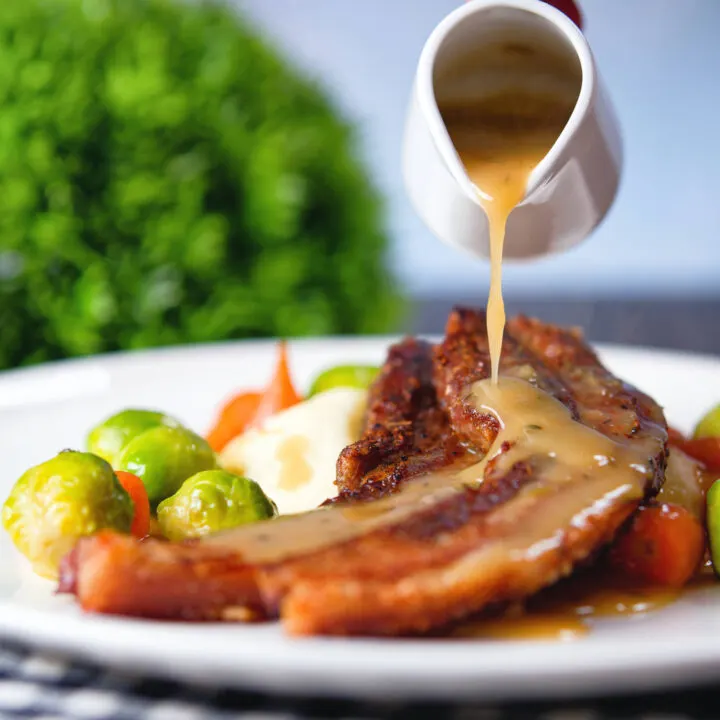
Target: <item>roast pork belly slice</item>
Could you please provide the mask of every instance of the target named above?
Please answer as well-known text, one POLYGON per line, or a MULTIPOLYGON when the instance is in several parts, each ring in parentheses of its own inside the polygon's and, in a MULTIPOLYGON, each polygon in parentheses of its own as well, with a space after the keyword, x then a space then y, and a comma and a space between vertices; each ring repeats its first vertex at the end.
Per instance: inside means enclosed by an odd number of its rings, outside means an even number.
MULTIPOLYGON (((432 362, 436 397, 428 404, 447 414, 442 436, 462 437, 469 447, 455 460, 427 473, 409 474, 377 500, 352 499, 378 465, 354 476, 355 487, 346 500, 312 512, 240 528, 190 544, 140 543, 106 534, 81 541, 75 554, 71 583, 82 606, 89 610, 155 617, 206 618, 232 617, 241 608, 281 619, 288 632, 298 635, 391 635, 428 631, 502 601, 521 599, 558 580, 612 539, 620 526, 663 481, 665 462, 666 428, 661 410, 652 400, 614 378, 576 335, 532 321, 509 324, 500 374, 513 389, 544 406, 568 434, 555 453, 542 453, 521 433, 507 435, 510 424, 477 399, 496 392, 488 384, 489 363, 483 314, 461 309, 450 317, 447 336, 432 362), (607 452, 607 467, 578 465, 578 446, 586 442, 607 452), (552 336, 552 343, 534 340, 552 336)), ((418 448, 414 437, 408 448, 418 448)))

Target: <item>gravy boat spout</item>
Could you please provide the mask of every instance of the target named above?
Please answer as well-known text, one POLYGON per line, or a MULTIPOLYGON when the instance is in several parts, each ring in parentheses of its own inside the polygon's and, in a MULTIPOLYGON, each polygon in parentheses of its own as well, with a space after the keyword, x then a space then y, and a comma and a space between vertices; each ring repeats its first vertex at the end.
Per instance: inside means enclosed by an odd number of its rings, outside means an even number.
POLYGON ((403 175, 408 194, 422 220, 440 240, 478 257, 489 257, 489 233, 488 218, 445 125, 439 106, 445 102, 472 102, 503 91, 536 94, 571 93, 574 106, 565 125, 549 151, 529 175, 524 198, 507 219, 504 256, 510 259, 530 258, 564 250, 584 240, 606 215, 618 188, 622 159, 622 149, 617 120, 600 80, 593 55, 583 34, 564 14, 540 0, 471 0, 447 16, 431 34, 420 55, 405 132, 403 152, 403 175))

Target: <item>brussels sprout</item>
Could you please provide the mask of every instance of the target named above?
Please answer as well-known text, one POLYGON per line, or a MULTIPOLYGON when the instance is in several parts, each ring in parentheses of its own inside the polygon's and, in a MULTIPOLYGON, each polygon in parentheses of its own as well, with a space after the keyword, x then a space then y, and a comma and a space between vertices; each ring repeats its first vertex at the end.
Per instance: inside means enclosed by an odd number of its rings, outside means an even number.
POLYGON ((710 548, 713 565, 716 575, 720 576, 720 480, 716 480, 707 493, 707 528, 710 548))
POLYGON ((163 534, 171 540, 182 540, 274 517, 277 513, 277 508, 255 481, 221 470, 210 470, 198 473, 184 482, 179 491, 159 504, 157 516, 163 534))
POLYGON ((696 426, 693 436, 696 439, 708 437, 720 437, 720 405, 716 405, 713 409, 706 413, 696 426))
POLYGON ((203 470, 216 469, 217 463, 214 452, 204 439, 184 427, 159 426, 148 430, 132 439, 117 456, 114 464, 116 469, 130 472, 140 477, 143 481, 151 503, 154 506, 177 491, 186 479, 203 470))
POLYGON ((116 413, 94 428, 89 434, 87 440, 87 450, 114 464, 115 458, 130 440, 149 429, 159 426, 175 427, 180 426, 179 422, 163 413, 149 410, 128 409, 116 413))
POLYGON ((360 389, 365 389, 369 387, 379 372, 379 368, 375 366, 361 365, 343 365, 327 369, 318 375, 312 384, 308 395, 309 397, 328 390, 339 387, 344 387, 360 389))
POLYGON ((92 454, 74 451, 64 451, 55 457, 26 471, 16 483, 2 510, 2 523, 17 547, 30 561, 38 574, 51 578, 57 577, 59 562, 80 536, 89 535, 103 528, 110 528, 123 532, 129 531, 134 511, 133 502, 118 481, 110 465, 104 460, 92 454))

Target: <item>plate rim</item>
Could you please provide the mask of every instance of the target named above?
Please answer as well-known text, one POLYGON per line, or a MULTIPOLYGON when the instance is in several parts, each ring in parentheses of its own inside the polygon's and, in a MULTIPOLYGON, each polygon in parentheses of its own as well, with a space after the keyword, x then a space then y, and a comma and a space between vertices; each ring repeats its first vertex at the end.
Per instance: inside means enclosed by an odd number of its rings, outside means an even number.
POLYGON ((24 607, 11 624, 0 602, 0 636, 11 632, 13 639, 51 654, 145 677, 166 678, 196 686, 225 687, 283 695, 382 700, 501 701, 581 698, 609 692, 619 695, 694 685, 717 678, 720 673, 720 653, 715 638, 706 634, 695 637, 692 647, 678 642, 676 637, 650 636, 633 648, 618 645, 617 637, 596 636, 590 643, 567 643, 548 641, 484 641, 482 647, 493 647, 492 653, 478 653, 479 643, 426 639, 290 638, 271 653, 259 652, 255 644, 240 644, 211 657, 201 656, 205 675, 197 675, 198 653, 191 641, 183 648, 176 637, 170 665, 167 652, 159 650, 167 633, 226 629, 222 622, 190 625, 111 617, 79 617, 80 622, 53 624, 49 613, 24 607), (115 629, 111 655, 96 642, 106 624, 115 629), (590 665, 579 661, 582 654, 593 653, 590 665), (452 667, 452 674, 436 672, 445 663, 452 667), (135 640, 146 639, 140 650, 131 648, 135 640), (541 669, 549 663, 554 666, 550 673, 541 669), (430 661, 418 661, 419 655, 430 656, 430 661), (213 680, 206 677, 209 670, 217 673, 213 680), (147 641, 149 626, 154 642, 147 641))
MULTIPOLYGON (((632 652, 617 653, 617 638, 597 636, 588 643, 567 644, 537 641, 492 643, 493 653, 477 653, 478 643, 461 644, 450 640, 342 639, 315 638, 298 640, 281 637, 273 652, 259 652, 256 647, 236 647, 232 656, 221 656, 226 663, 235 664, 240 677, 228 675, 228 665, 215 681, 196 676, 196 658, 191 647, 183 657, 174 654, 174 667, 167 664, 168 653, 161 647, 167 631, 185 633, 186 628, 201 633, 207 628, 227 627, 220 624, 195 625, 103 617, 64 614, 52 609, 26 607, 0 599, 0 636, 68 657, 149 676, 164 677, 200 685, 223 685, 283 694, 381 699, 490 700, 577 697, 611 689, 616 694, 687 685, 689 671, 693 682, 717 678, 720 674, 720 649, 711 637, 698 633, 689 649, 672 638, 651 637, 632 652), (429 663, 417 665, 407 659, 430 652, 433 663, 451 663, 455 671, 452 677, 442 674, 443 682, 427 675, 429 663), (133 652, 130 643, 148 633, 160 638, 133 652), (107 627, 114 632, 112 648, 103 647, 102 631, 107 627), (578 662, 578 651, 595 654, 590 666, 578 662), (556 666, 550 675, 539 670, 551 655, 556 666), (372 671, 358 677, 357 666, 373 665, 372 671), (393 671, 393 664, 402 659, 402 672, 393 671), (478 656, 485 654, 492 660, 479 662, 478 656), (505 673, 493 668, 491 663, 505 668, 505 673), (557 684, 558 673, 563 672, 563 683, 557 684), (678 662, 684 663, 683 673, 678 672, 678 662), (318 684, 319 674, 328 682, 318 684), (348 672, 348 662, 357 665, 348 672), (507 666, 515 668, 508 677, 507 666)), ((268 348, 278 341, 276 337, 125 351, 56 361, 0 372, 0 387, 36 375, 45 375, 67 367, 100 366, 111 371, 129 362, 145 363, 179 354, 187 359, 196 354, 230 353, 246 346, 268 348)), ((611 364, 623 355, 636 357, 636 361, 654 358, 675 363, 697 362, 720 373, 720 358, 708 354, 620 344, 590 343, 611 364)), ((287 339, 291 346, 386 346, 403 336, 385 335, 287 339)))

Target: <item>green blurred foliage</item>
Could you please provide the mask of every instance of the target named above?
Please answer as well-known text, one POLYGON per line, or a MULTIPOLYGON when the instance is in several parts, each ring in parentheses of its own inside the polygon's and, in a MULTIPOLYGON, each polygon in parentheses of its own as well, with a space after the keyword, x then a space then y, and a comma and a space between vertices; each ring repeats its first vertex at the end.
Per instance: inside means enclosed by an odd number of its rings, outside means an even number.
POLYGON ((21 0, 0 3, 0 367, 118 349, 268 335, 282 336, 383 331, 395 325, 398 303, 385 264, 386 240, 378 198, 357 158, 351 130, 315 85, 302 77, 230 9, 208 2, 183 3, 166 0, 21 0))

